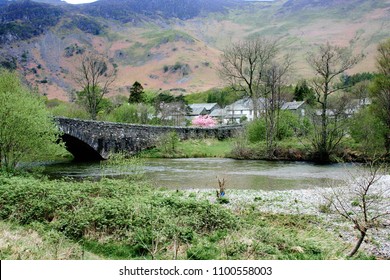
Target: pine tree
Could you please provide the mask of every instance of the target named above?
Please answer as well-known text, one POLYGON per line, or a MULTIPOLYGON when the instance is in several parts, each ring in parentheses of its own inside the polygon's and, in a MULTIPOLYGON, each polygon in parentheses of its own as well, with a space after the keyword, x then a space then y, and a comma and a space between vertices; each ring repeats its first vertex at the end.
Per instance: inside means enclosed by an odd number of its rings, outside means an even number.
POLYGON ((128 102, 131 103, 141 103, 142 101, 144 90, 141 84, 137 81, 132 85, 132 86, 130 89, 130 94, 128 102))

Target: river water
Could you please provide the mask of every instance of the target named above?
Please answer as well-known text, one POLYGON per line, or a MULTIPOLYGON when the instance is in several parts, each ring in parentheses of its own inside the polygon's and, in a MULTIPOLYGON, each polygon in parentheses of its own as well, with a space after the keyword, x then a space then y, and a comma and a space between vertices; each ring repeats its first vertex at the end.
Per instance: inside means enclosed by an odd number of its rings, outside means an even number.
POLYGON ((356 166, 349 164, 318 165, 304 162, 280 162, 256 161, 213 158, 191 158, 189 159, 145 159, 142 165, 128 166, 122 164, 119 166, 96 163, 63 163, 46 166, 46 173, 51 177, 97 178, 103 175, 108 176, 119 177, 125 174, 142 173, 159 187, 165 187, 173 189, 187 189, 191 188, 202 189, 214 189, 218 187, 218 179, 225 179, 227 188, 236 189, 275 190, 302 189, 329 186, 329 181, 338 181, 346 178, 356 170, 356 166))

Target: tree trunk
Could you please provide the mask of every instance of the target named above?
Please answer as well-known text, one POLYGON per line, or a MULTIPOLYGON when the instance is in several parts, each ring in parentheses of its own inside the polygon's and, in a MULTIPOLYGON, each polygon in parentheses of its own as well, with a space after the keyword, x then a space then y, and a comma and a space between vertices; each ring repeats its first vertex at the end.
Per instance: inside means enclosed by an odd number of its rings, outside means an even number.
POLYGON ((357 243, 354 248, 347 256, 350 257, 354 256, 357 252, 361 245, 366 235, 366 231, 362 231, 359 233, 361 233, 360 237, 357 243))

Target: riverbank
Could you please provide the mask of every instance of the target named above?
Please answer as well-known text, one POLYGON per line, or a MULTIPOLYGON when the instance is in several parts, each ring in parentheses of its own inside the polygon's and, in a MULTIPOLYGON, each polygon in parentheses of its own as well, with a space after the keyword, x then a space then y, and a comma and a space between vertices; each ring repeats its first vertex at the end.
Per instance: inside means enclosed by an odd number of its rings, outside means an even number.
MULTIPOLYGON (((99 181, 49 180, 45 178, 0 176, 0 219, 18 231, 40 234, 50 241, 59 253, 63 243, 73 250, 74 254, 66 255, 73 259, 82 259, 87 255, 103 259, 317 259, 322 260, 343 258, 352 245, 337 237, 337 233, 330 231, 326 222, 320 217, 309 212, 272 212, 270 208, 261 208, 265 200, 275 206, 278 199, 283 206, 291 203, 291 199, 285 198, 279 192, 272 198, 267 196, 268 192, 236 191, 232 192, 227 190, 228 204, 220 204, 215 197, 215 190, 205 191, 161 190, 138 178, 113 179, 103 178, 99 181)), ((0 235, 0 247, 3 259, 19 258, 10 241, 0 235)), ((56 258, 56 255, 45 254, 39 251, 54 248, 43 243, 33 245, 38 252, 30 258, 56 258)), ((354 259, 373 258, 362 251, 354 259)))
MULTIPOLYGON (((182 141, 175 139, 167 139, 154 148, 142 152, 138 155, 143 158, 202 158, 211 157, 227 158, 243 160, 289 161, 315 162, 311 149, 311 144, 307 141, 299 141, 296 139, 288 139, 279 142, 272 158, 269 158, 266 152, 266 147, 265 142, 250 143, 245 139, 238 138, 220 141, 216 139, 207 139, 193 139, 182 141)), ((347 147, 351 145, 344 145, 337 150, 331 158, 331 163, 345 162, 350 163, 354 162, 359 163, 366 162, 371 159, 356 147, 353 148, 347 147)))
MULTIPOLYGON (((318 226, 323 228, 330 233, 334 234, 335 238, 347 244, 354 244, 359 237, 359 233, 351 222, 346 220, 330 208, 327 201, 324 197, 335 190, 332 188, 318 188, 314 189, 307 189, 275 191, 249 190, 226 190, 226 199, 229 203, 224 204, 224 206, 236 213, 246 212, 248 208, 263 213, 270 213, 278 215, 286 215, 307 216, 316 217, 321 225, 318 226)), ((369 230, 367 237, 361 248, 364 251, 375 256, 379 259, 383 259, 390 260, 390 216, 387 216, 385 223, 374 229, 369 230)), ((384 199, 377 206, 384 212, 390 212, 390 188, 387 186, 390 181, 390 175, 382 177, 375 187, 374 192, 382 194, 384 199)), ((216 190, 189 190, 200 198, 209 198, 211 202, 216 202, 217 198, 211 196, 216 190)), ((344 247, 346 253, 348 250, 348 245, 344 247)))

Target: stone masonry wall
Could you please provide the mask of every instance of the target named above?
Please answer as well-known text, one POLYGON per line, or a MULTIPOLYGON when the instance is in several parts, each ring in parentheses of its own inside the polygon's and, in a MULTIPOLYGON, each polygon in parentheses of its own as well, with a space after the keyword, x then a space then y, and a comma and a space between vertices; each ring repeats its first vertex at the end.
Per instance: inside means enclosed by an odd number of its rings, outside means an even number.
MULTIPOLYGON (((139 125, 94 121, 90 121, 58 117, 56 120, 62 133, 73 137, 84 142, 100 154, 102 158, 107 159, 110 153, 123 151, 131 153, 135 153, 148 148, 154 147, 161 136, 165 135, 170 132, 176 132, 180 139, 216 138, 221 140, 232 137, 242 129, 242 126, 222 126, 211 128, 185 127, 157 126, 139 125)), ((72 145, 76 143, 67 143, 67 145, 72 145)))

